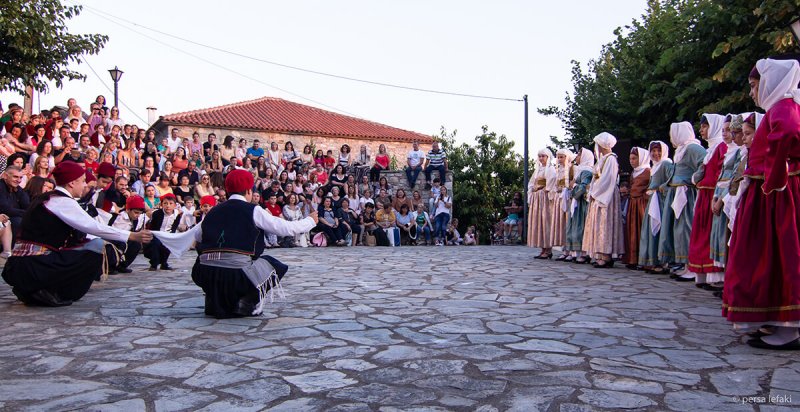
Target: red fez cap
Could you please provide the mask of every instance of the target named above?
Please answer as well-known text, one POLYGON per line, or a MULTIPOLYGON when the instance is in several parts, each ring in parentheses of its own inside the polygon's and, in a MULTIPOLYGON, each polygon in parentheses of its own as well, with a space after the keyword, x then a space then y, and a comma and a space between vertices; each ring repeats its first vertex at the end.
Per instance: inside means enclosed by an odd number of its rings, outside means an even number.
POLYGON ((254 182, 254 177, 249 171, 243 170, 234 170, 227 174, 225 181, 225 188, 228 193, 241 193, 253 188, 254 182))
POLYGON ((86 183, 90 183, 95 181, 97 180, 95 176, 90 169, 87 168, 86 171, 86 183))
POLYGON ((167 199, 171 199, 173 201, 177 201, 177 199, 175 195, 171 193, 168 193, 161 196, 160 195, 160 199, 162 202, 167 199))
POLYGON ((85 169, 76 163, 68 161, 64 162, 60 162, 53 170, 51 174, 55 180, 57 185, 63 186, 77 179, 86 173, 85 169))
POLYGON ((237 159, 236 165, 240 167, 243 166, 243 162, 242 159, 237 159))
POLYGON ((126 200, 126 209, 129 210, 139 209, 143 210, 146 209, 144 200, 141 196, 135 195, 131 195, 126 200))
POLYGON ((202 197, 201 196, 200 203, 201 206, 207 204, 213 207, 214 206, 216 205, 216 198, 211 195, 207 195, 202 197))
POLYGON ((97 173, 99 177, 112 177, 112 179, 115 175, 116 169, 111 163, 105 162, 101 162, 103 163, 100 163, 98 168, 97 173))

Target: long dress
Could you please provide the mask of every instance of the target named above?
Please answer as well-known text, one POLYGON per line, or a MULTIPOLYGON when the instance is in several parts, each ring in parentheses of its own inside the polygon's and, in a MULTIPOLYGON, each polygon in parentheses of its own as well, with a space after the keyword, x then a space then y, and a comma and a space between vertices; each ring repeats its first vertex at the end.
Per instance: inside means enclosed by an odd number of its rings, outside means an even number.
MULTIPOLYGON (((654 226, 655 222, 648 216, 644 220, 641 228, 638 255, 638 265, 643 266, 652 267, 661 265, 658 255, 659 249, 659 237, 661 233, 661 225, 655 231, 654 226)), ((652 209, 656 212, 660 221, 663 210, 666 206, 665 200, 667 188, 667 183, 671 178, 674 171, 674 164, 670 162, 664 162, 656 172, 651 176, 648 191, 650 194, 646 209, 648 212, 652 209)))
POLYGON ((659 238, 659 260, 663 263, 679 263, 688 264, 689 245, 694 214, 694 205, 696 201, 697 191, 691 180, 692 176, 702 163, 706 150, 700 145, 690 144, 681 159, 675 163, 675 168, 667 189, 664 206, 662 210, 662 219, 661 234, 659 238), (678 217, 672 206, 680 187, 685 187, 686 202, 678 217))
MULTIPOLYGON (((711 210, 711 206, 716 188, 717 181, 723 167, 724 157, 728 147, 725 143, 720 143, 716 147, 708 163, 700 166, 693 176, 698 192, 696 201, 689 246, 689 261, 688 268, 690 272, 701 274, 718 274, 723 272, 723 268, 716 266, 710 254, 710 245, 712 226, 714 214, 711 210)), ((710 282, 715 282, 722 279, 706 279, 710 282)))
POLYGON ((599 259, 601 254, 606 255, 618 256, 624 254, 624 232, 620 206, 620 196, 617 184, 618 172, 618 165, 616 155, 612 153, 603 156, 598 162, 590 193, 592 197, 590 201, 589 211, 586 221, 583 240, 583 248, 590 257, 599 259), (601 198, 595 197, 602 193, 601 198))
MULTIPOLYGON (((711 229, 710 242, 710 252, 709 256, 716 267, 723 268, 726 266, 728 247, 728 242, 730 235, 730 231, 728 228, 728 218, 726 214, 721 212, 719 215, 714 215, 711 229)), ((728 157, 728 159, 724 164, 717 183, 714 193, 714 197, 718 199, 724 199, 729 192, 730 183, 740 159, 740 150, 736 147, 734 155, 728 157)))
POLYGON ((572 168, 566 169, 559 167, 557 174, 555 190, 551 194, 553 206, 551 214, 552 218, 550 245, 555 246, 564 246, 565 241, 569 207, 570 203, 569 189, 567 187, 568 176, 567 171, 571 172, 572 168))
POLYGON ((575 183, 571 191, 571 201, 568 207, 568 220, 566 230, 566 237, 564 246, 564 250, 575 252, 583 251, 583 243, 584 231, 589 204, 585 197, 592 179, 592 172, 588 171, 582 171, 575 180, 575 183))
POLYGON ((750 323, 794 327, 800 327, 800 217, 800 106, 791 99, 782 99, 770 108, 759 125, 749 152, 748 167, 744 174, 752 181, 742 197, 731 240, 723 297, 723 314, 728 320, 737 324, 750 323))
POLYGON ((550 238, 550 233, 552 202, 548 192, 545 188, 546 184, 546 178, 537 178, 533 183, 533 187, 532 191, 529 195, 529 201, 530 205, 529 209, 528 226, 528 246, 538 248, 547 248, 551 247, 550 238))
POLYGON ((648 189, 650 178, 650 169, 647 169, 631 180, 630 189, 629 201, 625 234, 626 247, 625 252, 625 263, 631 265, 638 265, 638 260, 641 229, 645 219, 647 219, 647 209, 648 199, 646 193, 648 189))

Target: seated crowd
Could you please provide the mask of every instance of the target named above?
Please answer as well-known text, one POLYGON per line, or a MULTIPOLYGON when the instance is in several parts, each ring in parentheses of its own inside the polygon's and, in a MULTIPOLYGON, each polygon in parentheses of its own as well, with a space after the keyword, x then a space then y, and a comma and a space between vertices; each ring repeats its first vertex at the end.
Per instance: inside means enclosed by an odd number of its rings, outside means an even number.
MULTIPOLYGON (((101 223, 122 227, 179 232, 187 231, 199 223, 212 207, 226 200, 224 178, 231 170, 242 169, 252 173, 256 181, 252 201, 274 216, 291 221, 302 220, 313 210, 319 213, 319 224, 309 232, 288 238, 267 234, 267 247, 384 245, 441 244, 461 244, 457 219, 452 219, 452 198, 444 184, 447 168, 446 154, 435 141, 430 152, 423 152, 416 141, 407 156, 406 174, 411 193, 391 186, 381 172, 390 168, 390 156, 382 143, 374 159, 364 144, 355 155, 346 143, 337 151, 306 145, 298 151, 291 142, 262 144, 257 138, 251 142, 228 135, 219 144, 213 132, 202 141, 197 131, 185 138, 179 129, 171 129, 168 137, 157 136, 155 131, 122 122, 117 107, 108 108, 104 97, 99 95, 86 115, 74 99, 68 99, 66 110, 46 110, 28 117, 17 104, 11 104, 5 113, 0 104, 0 124, 4 128, 0 143, 0 239, 4 257, 8 257, 25 213, 35 196, 53 190, 56 184, 50 173, 60 162, 73 161, 86 169, 88 186, 79 203, 101 223), (424 173, 425 185, 414 190, 419 173, 424 173)), ((152 268, 168 269, 169 251, 156 240, 143 248, 152 268)))

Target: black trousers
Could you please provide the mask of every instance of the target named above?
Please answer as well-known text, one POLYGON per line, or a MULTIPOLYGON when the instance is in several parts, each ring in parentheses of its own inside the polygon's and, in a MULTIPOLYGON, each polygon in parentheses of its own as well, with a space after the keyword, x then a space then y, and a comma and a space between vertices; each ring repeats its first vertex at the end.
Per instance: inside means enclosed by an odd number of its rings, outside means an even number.
POLYGON ((151 242, 144 247, 144 254, 149 260, 151 267, 155 267, 159 265, 167 265, 167 261, 170 255, 169 251, 158 239, 154 237, 151 242))
POLYGON ((119 242, 112 242, 120 251, 124 251, 124 255, 125 259, 119 262, 114 269, 126 268, 130 266, 136 258, 142 249, 142 244, 138 242, 131 241, 127 241, 127 243, 119 242))
POLYGON ((322 232, 329 238, 331 242, 337 242, 344 239, 345 235, 345 229, 343 225, 339 225, 338 227, 334 228, 321 223, 317 223, 317 228, 322 232))

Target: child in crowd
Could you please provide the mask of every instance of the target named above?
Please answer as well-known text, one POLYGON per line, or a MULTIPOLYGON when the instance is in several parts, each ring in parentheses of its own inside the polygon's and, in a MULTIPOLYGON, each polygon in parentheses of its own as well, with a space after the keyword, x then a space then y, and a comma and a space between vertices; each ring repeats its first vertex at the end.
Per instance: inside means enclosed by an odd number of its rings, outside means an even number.
MULTIPOLYGON (((276 193, 270 193, 264 208, 273 216, 277 218, 283 218, 281 206, 278 203, 278 199, 276 193)), ((279 247, 277 235, 268 232, 267 237, 267 247, 279 247)))
POLYGON ((473 245, 477 245, 477 239, 475 226, 469 226, 467 231, 464 236, 464 245, 468 246, 473 245))
POLYGON ((179 231, 183 232, 189 230, 197 224, 195 217, 196 208, 194 202, 194 198, 191 196, 185 196, 183 199, 184 204, 180 207, 180 211, 182 215, 181 222, 179 226, 179 231))

